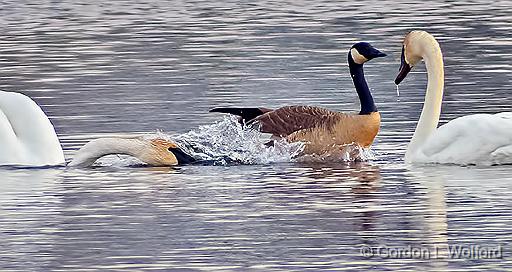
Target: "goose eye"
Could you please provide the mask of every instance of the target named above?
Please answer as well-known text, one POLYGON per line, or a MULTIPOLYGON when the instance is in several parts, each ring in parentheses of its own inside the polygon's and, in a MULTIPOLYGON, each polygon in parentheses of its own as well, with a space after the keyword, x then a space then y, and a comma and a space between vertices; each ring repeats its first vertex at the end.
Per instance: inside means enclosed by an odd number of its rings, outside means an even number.
POLYGON ((172 152, 173 148, 171 147, 169 147, 168 150, 170 152, 172 152))

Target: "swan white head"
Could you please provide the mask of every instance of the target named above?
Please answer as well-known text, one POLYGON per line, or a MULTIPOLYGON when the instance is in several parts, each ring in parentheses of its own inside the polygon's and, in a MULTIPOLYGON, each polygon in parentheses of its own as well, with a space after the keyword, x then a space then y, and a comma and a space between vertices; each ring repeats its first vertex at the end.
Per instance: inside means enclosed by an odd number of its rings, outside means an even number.
POLYGON ((406 35, 402 46, 401 63, 400 67, 399 72, 395 80, 395 84, 399 85, 405 77, 406 77, 413 67, 423 60, 426 55, 434 53, 436 51, 440 52, 440 48, 438 43, 432 35, 425 31, 419 30, 415 30, 406 35))
POLYGON ((350 50, 350 55, 355 64, 363 64, 368 61, 374 58, 380 57, 384 57, 387 55, 386 54, 373 47, 370 43, 364 42, 360 42, 353 45, 350 50))
POLYGON ((106 155, 119 154, 129 155, 135 157, 151 166, 172 166, 180 164, 186 164, 195 161, 195 159, 182 150, 176 143, 162 138, 148 138, 144 137, 126 138, 102 138, 91 141, 82 147, 75 155, 69 166, 79 166, 84 167, 91 166, 98 159, 106 155))

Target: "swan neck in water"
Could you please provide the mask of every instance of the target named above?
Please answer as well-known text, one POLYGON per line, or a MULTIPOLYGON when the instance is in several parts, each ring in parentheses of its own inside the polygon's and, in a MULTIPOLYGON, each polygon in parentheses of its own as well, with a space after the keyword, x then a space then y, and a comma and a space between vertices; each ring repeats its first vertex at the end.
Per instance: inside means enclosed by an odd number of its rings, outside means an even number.
POLYGON ((92 165, 98 159, 106 155, 119 154, 129 155, 140 159, 144 156, 143 152, 147 147, 147 143, 139 138, 101 138, 89 142, 77 152, 69 166, 74 166, 87 167, 92 165))
POLYGON ((425 100, 420 118, 413 136, 406 153, 405 158, 408 162, 413 154, 418 151, 428 138, 437 128, 439 121, 441 111, 444 83, 444 69, 442 53, 438 43, 434 40, 423 40, 424 44, 425 52, 422 56, 425 62, 426 68, 428 75, 428 81, 425 100))
POLYGON ((373 112, 377 112, 377 109, 370 91, 364 76, 363 64, 359 64, 354 61, 350 52, 349 52, 348 56, 348 60, 350 72, 353 82, 360 100, 361 108, 360 114, 369 114, 373 112))

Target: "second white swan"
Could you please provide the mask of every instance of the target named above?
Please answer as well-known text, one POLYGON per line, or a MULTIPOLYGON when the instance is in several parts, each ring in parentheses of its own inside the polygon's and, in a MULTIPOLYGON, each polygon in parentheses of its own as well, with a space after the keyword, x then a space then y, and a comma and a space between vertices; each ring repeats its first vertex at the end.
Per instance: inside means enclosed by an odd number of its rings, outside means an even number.
POLYGON ((442 53, 439 45, 433 36, 424 31, 412 31, 405 38, 403 44, 400 70, 395 80, 395 84, 399 85, 412 68, 423 59, 425 63, 428 75, 428 81, 424 105, 419 121, 406 153, 405 158, 406 162, 419 163, 441 163, 466 165, 471 164, 483 165, 512 164, 512 112, 504 112, 496 114, 479 114, 464 116, 453 120, 438 128, 439 119, 441 111, 444 83, 444 69, 442 53))

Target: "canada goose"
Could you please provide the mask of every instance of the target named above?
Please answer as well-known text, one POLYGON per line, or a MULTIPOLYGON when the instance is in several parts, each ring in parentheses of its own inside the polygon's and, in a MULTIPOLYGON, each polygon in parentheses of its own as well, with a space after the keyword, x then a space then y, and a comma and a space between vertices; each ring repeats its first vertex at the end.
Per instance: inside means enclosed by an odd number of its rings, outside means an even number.
MULTIPOLYGON (((41 108, 30 98, 20 93, 0 91, 0 165, 19 166, 50 166, 65 165, 64 154, 53 126, 41 108)), ((193 158, 181 150, 176 144, 164 139, 147 139, 143 137, 135 138, 104 138, 91 141, 79 150, 69 166, 90 166, 100 157, 110 154, 125 154, 133 156, 150 165, 157 166, 167 166, 193 162, 193 158)))
POLYGON ((425 100, 419 121, 407 149, 405 157, 406 162, 437 163, 473 164, 495 164, 512 163, 512 112, 504 112, 496 114, 479 114, 469 115, 457 118, 438 128, 438 124, 441 111, 444 83, 444 70, 442 53, 439 44, 432 35, 424 31, 411 31, 404 39, 402 50, 400 71, 395 80, 395 84, 400 84, 412 68, 423 59, 425 60, 428 78, 425 100))
POLYGON ((361 109, 359 113, 346 113, 333 111, 313 106, 286 106, 275 110, 264 108, 215 108, 209 111, 239 115, 241 121, 250 125, 258 125, 261 132, 274 134, 272 136, 283 138, 290 142, 305 142, 305 154, 322 154, 343 145, 355 143, 363 147, 369 147, 372 143, 379 130, 380 124, 380 116, 364 76, 363 67, 364 63, 374 58, 387 56, 366 42, 360 42, 353 45, 348 54, 348 60, 350 73, 360 101, 361 109))

